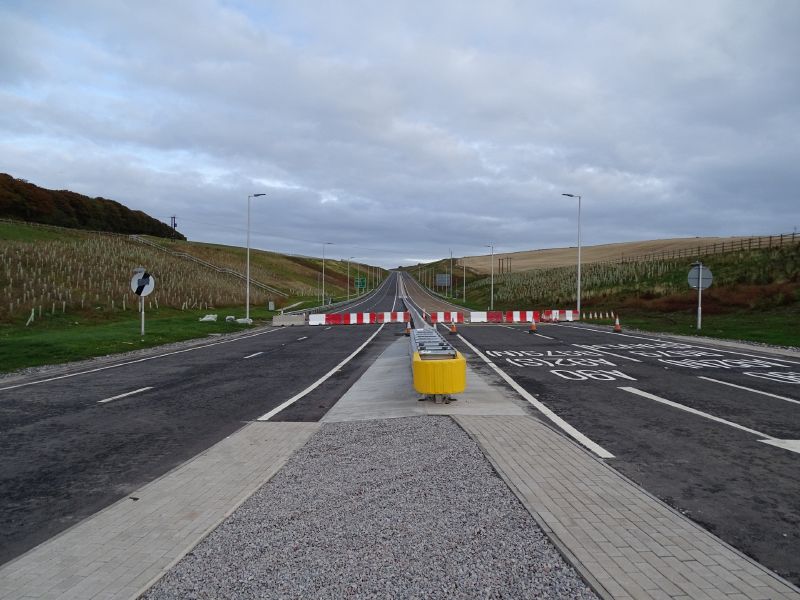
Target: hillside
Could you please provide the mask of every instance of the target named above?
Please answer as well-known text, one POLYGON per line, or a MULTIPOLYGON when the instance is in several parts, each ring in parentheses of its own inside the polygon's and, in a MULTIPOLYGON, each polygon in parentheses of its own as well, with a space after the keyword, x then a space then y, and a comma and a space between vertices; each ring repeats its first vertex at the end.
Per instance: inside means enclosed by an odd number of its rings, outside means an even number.
POLYGON ((0 218, 46 224, 69 228, 129 234, 147 234, 165 238, 174 237, 185 240, 184 236, 167 225, 141 211, 132 210, 118 202, 100 197, 92 198, 74 192, 63 190, 49 190, 0 172, 0 218))
MULTIPOLYGON (((750 237, 698 237, 616 243, 581 247, 582 263, 588 263, 624 260, 651 254, 679 254, 716 244, 737 245, 740 241, 752 239, 750 237)), ((560 267, 575 265, 577 261, 577 247, 568 247, 525 251, 508 253, 495 253, 495 272, 518 272, 541 268, 560 267)), ((490 254, 458 258, 459 266, 465 265, 479 273, 489 273, 491 268, 490 254)))

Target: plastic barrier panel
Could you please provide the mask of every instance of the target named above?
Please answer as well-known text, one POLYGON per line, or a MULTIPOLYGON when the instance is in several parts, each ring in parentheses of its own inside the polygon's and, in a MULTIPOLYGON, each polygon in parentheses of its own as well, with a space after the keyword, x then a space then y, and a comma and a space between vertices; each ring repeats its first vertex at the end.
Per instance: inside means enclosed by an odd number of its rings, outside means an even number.
POLYGON ((329 315, 321 314, 309 314, 309 325, 322 325, 326 324, 326 317, 329 315))
POLYGON ((487 313, 487 318, 488 322, 493 323, 503 323, 503 313, 499 311, 491 311, 487 313))
POLYGON ((470 323, 484 323, 488 321, 487 314, 486 312, 470 312, 470 323))

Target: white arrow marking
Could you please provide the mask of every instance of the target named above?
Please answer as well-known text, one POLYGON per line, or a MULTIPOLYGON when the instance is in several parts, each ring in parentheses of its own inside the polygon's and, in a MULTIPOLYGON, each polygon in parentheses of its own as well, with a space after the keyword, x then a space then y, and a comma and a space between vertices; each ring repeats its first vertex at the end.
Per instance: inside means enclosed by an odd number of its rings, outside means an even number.
POLYGON ((98 403, 106 403, 115 400, 123 398, 152 389, 152 387, 145 387, 133 391, 108 398, 98 401, 98 403))

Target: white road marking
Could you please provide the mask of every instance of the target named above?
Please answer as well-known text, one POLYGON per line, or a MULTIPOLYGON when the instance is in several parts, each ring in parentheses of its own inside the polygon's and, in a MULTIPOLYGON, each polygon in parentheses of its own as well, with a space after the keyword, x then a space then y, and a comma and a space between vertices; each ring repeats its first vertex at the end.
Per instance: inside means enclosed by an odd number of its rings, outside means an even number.
POLYGON ((380 332, 386 324, 382 324, 365 342, 346 358, 322 377, 311 385, 291 398, 284 402, 280 405, 257 419, 259 421, 266 421, 268 420, 318 387, 338 371, 364 349, 380 332))
POLYGON ((800 404, 798 400, 752 388, 703 376, 698 376, 698 378, 708 381, 732 387, 744 390, 793 403, 800 404))
POLYGON ((329 326, 324 329, 325 330, 329 330, 333 327, 331 326, 329 326))
POLYGON ((150 387, 145 387, 136 390, 108 398, 98 401, 98 403, 107 403, 119 399, 134 395, 154 388, 150 387))
POLYGON ((261 352, 257 352, 255 353, 244 357, 244 359, 249 359, 260 355, 264 353, 263 351, 261 352))
POLYGON ((532 405, 572 438, 601 458, 614 458, 614 455, 609 452, 580 432, 556 414, 533 396, 493 362, 487 358, 484 354, 460 335, 458 337, 477 355, 492 368, 516 391, 532 405))
POLYGON ((685 411, 755 435, 763 439, 757 440, 760 442, 798 453, 800 453, 800 440, 790 440, 778 439, 763 433, 695 409, 657 396, 632 387, 620 387, 620 389, 685 411))
POLYGON ((266 331, 236 338, 202 345, 157 355, 110 365, 84 371, 77 372, 35 381, 4 387, 0 388, 0 392, 13 389, 35 385, 97 372, 152 360, 215 346, 229 343, 251 338, 281 330, 283 328, 275 328, 266 331))
POLYGON ((769 356, 762 356, 750 354, 735 350, 727 350, 717 347, 708 347, 695 344, 689 341, 655 337, 646 337, 609 331, 594 329, 586 327, 574 326, 559 324, 556 326, 578 329, 584 331, 602 333, 618 337, 623 337, 665 343, 678 343, 685 344, 692 348, 739 355, 766 360, 775 360, 791 364, 800 364, 800 362, 769 356))
POLYGON ((309 336, 304 336, 299 338, 298 337, 297 341, 301 341, 307 339, 308 337, 309 336))
POLYGON ((536 336, 551 340, 554 340, 555 338, 538 333, 535 333, 536 336))
POLYGON ((603 354, 609 355, 634 362, 642 362, 641 360, 610 352, 604 350, 600 350, 591 345, 573 344, 573 346, 589 350, 603 354))

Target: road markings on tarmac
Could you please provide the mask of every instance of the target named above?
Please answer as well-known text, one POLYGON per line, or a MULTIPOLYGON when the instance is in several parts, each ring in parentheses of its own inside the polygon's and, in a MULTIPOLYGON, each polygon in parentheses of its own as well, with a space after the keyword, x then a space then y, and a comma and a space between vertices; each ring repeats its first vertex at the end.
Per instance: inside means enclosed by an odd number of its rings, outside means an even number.
POLYGON ((800 401, 790 398, 755 389, 707 377, 703 376, 698 376, 698 378, 704 380, 728 386, 744 390, 793 403, 800 404, 800 401))
POLYGON ((244 357, 244 359, 248 359, 253 358, 260 355, 264 353, 263 351, 261 352, 257 352, 255 353, 244 357))
POLYGON ((304 336, 296 339, 298 340, 296 341, 301 341, 307 339, 308 337, 309 336, 304 336))
POLYGON ((198 350, 251 338, 281 330, 283 328, 275 328, 266 331, 244 336, 240 336, 232 339, 206 344, 166 353, 123 362, 88 370, 53 377, 9 386, 0 388, 0 392, 13 389, 35 385, 97 372, 152 360, 165 357, 198 350))
POLYGON ((98 401, 98 403, 107 403, 119 399, 131 396, 154 388, 150 387, 145 387, 136 390, 108 398, 98 401))
POLYGON ((580 432, 556 414, 533 396, 473 345, 460 335, 458 335, 459 339, 464 343, 478 356, 494 370, 516 391, 532 405, 572 438, 601 458, 615 458, 612 454, 580 432))
POLYGON ((267 413, 255 420, 260 421, 267 421, 274 416, 283 410, 308 394, 332 376, 357 355, 381 332, 385 325, 383 323, 367 340, 352 353, 322 377, 305 389, 267 413))
POLYGON ((590 345, 572 344, 573 346, 612 356, 634 362, 642 362, 641 360, 610 352, 602 350, 600 350, 595 347, 590 345))
POLYGON ((632 387, 619 387, 618 389, 682 410, 690 413, 755 435, 763 439, 758 440, 758 441, 795 452, 800 453, 800 440, 783 440, 774 438, 766 434, 690 407, 649 393, 632 387))
MULTIPOLYGON (((529 334, 529 331, 527 331, 518 327, 514 327, 505 325, 499 325, 502 327, 517 331, 524 332, 522 333, 528 332, 529 334)), ((554 340, 555 338, 538 333, 533 334, 539 337, 551 340, 554 340)))

